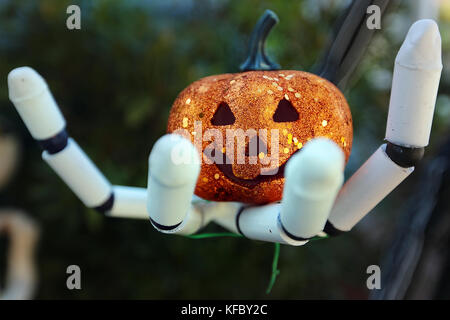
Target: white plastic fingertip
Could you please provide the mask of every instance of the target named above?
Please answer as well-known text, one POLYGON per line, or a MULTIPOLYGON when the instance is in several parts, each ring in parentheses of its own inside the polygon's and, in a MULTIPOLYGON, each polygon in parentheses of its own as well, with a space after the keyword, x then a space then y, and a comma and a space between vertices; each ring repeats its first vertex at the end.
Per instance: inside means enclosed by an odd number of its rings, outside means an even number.
POLYGON ((11 101, 15 106, 18 112, 34 139, 39 140, 43 140, 52 137, 61 131, 66 125, 65 120, 54 99, 45 81, 36 71, 29 67, 21 67, 13 70, 9 73, 8 78, 9 97, 11 101))
POLYGON ((17 101, 29 99, 34 97, 40 94, 47 89, 47 85, 44 79, 33 69, 29 67, 23 66, 12 70, 8 75, 9 97, 11 101, 17 101))
POLYGON ((170 134, 162 137, 157 141, 151 152, 149 159, 149 167, 147 205, 147 210, 152 220, 162 226, 171 227, 181 223, 185 217, 190 207, 193 194, 200 170, 200 158, 196 149, 191 142, 180 136, 170 134))
POLYGON ((432 20, 427 19, 418 21, 412 25, 398 54, 395 63, 386 133, 386 140, 395 144, 408 147, 423 147, 428 146, 435 105, 442 69, 441 46, 441 39, 437 24, 432 20))
POLYGON ((324 227, 336 196, 343 182, 343 170, 345 161, 343 152, 335 143, 330 140, 323 138, 319 138, 310 141, 301 152, 297 153, 288 161, 285 174, 286 178, 284 189, 280 218, 283 226, 288 233, 299 238, 308 239, 318 234, 324 227))
POLYGON ((149 159, 149 169, 151 172, 152 176, 165 186, 173 187, 177 187, 196 180, 200 170, 200 159, 197 150, 190 141, 179 135, 172 134, 168 134, 161 137, 155 144, 151 152, 149 159))
POLYGON ((438 25, 434 20, 428 19, 423 19, 418 21, 417 21, 411 26, 399 51, 396 58, 396 63, 399 65, 415 69, 430 70, 442 70, 441 49, 441 38, 438 25))

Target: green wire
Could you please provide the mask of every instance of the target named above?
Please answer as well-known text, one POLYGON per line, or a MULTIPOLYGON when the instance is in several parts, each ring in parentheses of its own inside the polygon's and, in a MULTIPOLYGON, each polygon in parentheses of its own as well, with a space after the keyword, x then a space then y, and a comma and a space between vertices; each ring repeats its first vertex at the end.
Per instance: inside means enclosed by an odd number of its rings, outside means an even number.
POLYGON ((329 238, 329 235, 325 235, 327 236, 316 236, 310 239, 309 241, 315 241, 324 239, 329 238))
POLYGON ((280 274, 280 270, 277 269, 279 259, 280 245, 279 243, 275 243, 275 248, 273 260, 272 265, 272 271, 270 281, 266 291, 266 294, 270 294, 271 291, 274 284, 276 280, 276 277, 280 274))
MULTIPOLYGON (((277 269, 279 258, 280 249, 280 245, 279 243, 275 243, 275 247, 273 260, 272 265, 272 271, 270 281, 266 291, 266 294, 270 294, 271 291, 278 275, 280 274, 280 270, 277 269)), ((315 241, 327 238, 330 236, 326 235, 328 236, 321 237, 317 236, 309 240, 311 241, 315 241)))
MULTIPOLYGON (((269 284, 266 290, 266 294, 270 294, 277 277, 280 273, 280 270, 278 270, 278 265, 280 250, 280 244, 275 242, 274 251, 274 255, 272 265, 272 270, 270 279, 269 284)), ((201 239, 219 237, 239 237, 237 238, 243 237, 243 235, 234 233, 230 233, 224 232, 226 233, 206 233, 190 235, 186 235, 187 238, 194 239, 201 239)), ((309 241, 314 241, 323 239, 328 238, 328 234, 327 236, 321 237, 316 236, 309 241)))

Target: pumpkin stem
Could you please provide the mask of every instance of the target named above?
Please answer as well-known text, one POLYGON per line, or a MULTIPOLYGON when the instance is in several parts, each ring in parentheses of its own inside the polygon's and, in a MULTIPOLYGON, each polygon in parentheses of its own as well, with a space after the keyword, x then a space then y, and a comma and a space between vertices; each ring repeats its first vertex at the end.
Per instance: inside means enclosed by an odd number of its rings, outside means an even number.
POLYGON ((277 16, 274 12, 270 10, 266 10, 257 23, 251 35, 249 45, 248 56, 244 63, 240 67, 240 71, 259 70, 280 70, 280 65, 272 60, 266 56, 264 47, 266 38, 273 27, 279 20, 277 16))

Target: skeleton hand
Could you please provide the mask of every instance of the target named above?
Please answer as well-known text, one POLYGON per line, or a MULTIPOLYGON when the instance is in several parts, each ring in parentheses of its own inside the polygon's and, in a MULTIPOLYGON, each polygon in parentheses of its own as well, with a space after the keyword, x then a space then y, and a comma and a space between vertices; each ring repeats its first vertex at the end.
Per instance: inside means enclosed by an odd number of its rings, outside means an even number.
POLYGON ((111 185, 84 153, 73 139, 69 138, 65 129, 66 123, 42 77, 29 67, 14 69, 8 76, 10 98, 32 135, 44 149, 43 158, 74 192, 86 206, 92 207, 112 217, 150 218, 153 225, 158 231, 183 235, 195 233, 212 220, 230 230, 252 239, 296 245, 302 245, 312 237, 326 234, 333 235, 343 231, 348 231, 414 170, 414 166, 422 156, 424 148, 428 143, 441 69, 441 42, 437 25, 432 20, 421 20, 412 26, 397 56, 394 73, 386 134, 387 143, 382 145, 342 187, 344 163, 342 151, 332 142, 324 138, 313 139, 288 161, 285 173, 286 180, 281 203, 250 207, 234 202, 213 202, 205 201, 193 195, 199 172, 200 160, 197 151, 189 141, 174 135, 166 135, 158 140, 149 157, 148 189, 111 185), (174 162, 173 153, 181 153, 191 160, 180 164, 174 162))

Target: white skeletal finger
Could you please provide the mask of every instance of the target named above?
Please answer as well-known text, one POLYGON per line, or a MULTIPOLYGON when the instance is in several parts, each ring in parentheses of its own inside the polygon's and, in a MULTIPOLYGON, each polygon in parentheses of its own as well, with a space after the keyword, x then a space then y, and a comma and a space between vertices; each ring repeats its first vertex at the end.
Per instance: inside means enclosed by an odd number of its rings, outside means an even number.
POLYGON ((101 205, 111 196, 111 186, 109 182, 98 169, 95 165, 73 139, 69 138, 67 145, 63 150, 55 154, 51 154, 46 151, 43 152, 42 157, 80 199, 87 207, 96 207, 101 205))
POLYGON ((54 136, 65 128, 66 123, 45 81, 36 71, 29 67, 21 67, 13 70, 9 73, 8 78, 9 97, 34 139, 39 140, 44 140, 54 136))
MULTIPOLYGON (((159 230, 169 232, 176 229, 180 226, 187 227, 182 224, 192 210, 196 215, 196 211, 192 209, 191 202, 197 180, 200 170, 200 158, 197 150, 190 141, 178 135, 169 134, 160 138, 154 146, 149 157, 149 167, 147 203, 147 210, 154 226, 159 230)), ((194 219, 193 222, 198 221, 198 219, 194 219)))
POLYGON ((329 220, 333 227, 341 231, 349 231, 355 225, 396 187, 413 172, 414 168, 402 168, 392 161, 384 151, 385 145, 383 145, 369 158, 345 184, 339 193, 330 215, 329 220))
POLYGON ((139 219, 143 219, 148 220, 147 205, 147 189, 143 188, 123 186, 118 186, 116 185, 112 188, 114 196, 114 202, 112 208, 105 213, 109 217, 126 218, 139 219))
POLYGON ((287 163, 285 174, 286 179, 284 188, 280 218, 282 225, 286 232, 295 238, 306 239, 313 237, 323 230, 335 198, 343 182, 343 171, 345 163, 343 151, 334 143, 330 140, 323 138, 318 138, 310 141, 301 152, 295 154, 287 163))
POLYGON ((441 39, 437 24, 432 20, 419 20, 412 25, 396 57, 393 78, 388 118, 386 132, 386 140, 398 145, 410 147, 424 147, 428 145, 436 100, 442 68, 441 49, 441 39))

